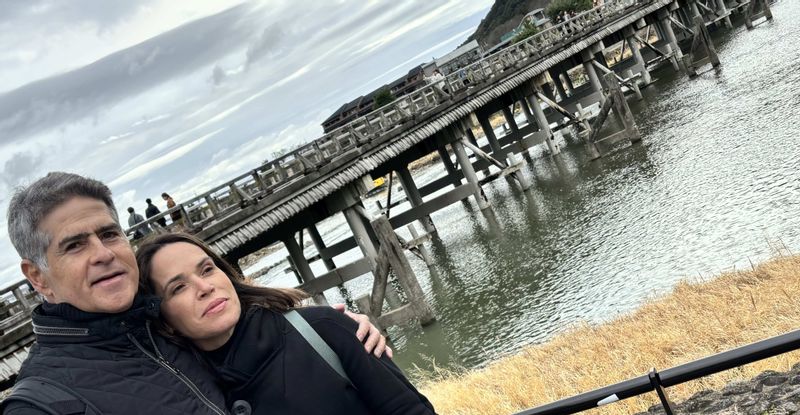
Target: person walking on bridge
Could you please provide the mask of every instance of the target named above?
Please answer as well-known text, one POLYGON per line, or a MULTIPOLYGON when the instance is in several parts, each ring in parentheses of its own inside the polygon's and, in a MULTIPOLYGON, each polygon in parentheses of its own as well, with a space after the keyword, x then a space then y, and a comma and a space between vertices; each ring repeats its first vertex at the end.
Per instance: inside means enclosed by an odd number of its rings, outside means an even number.
MULTIPOLYGON (((146 202, 147 206, 145 212, 145 214, 148 219, 160 213, 160 210, 153 204, 151 199, 147 197, 146 202)), ((162 227, 166 227, 166 218, 162 217, 155 221, 162 227)))
MULTIPOLYGON (((142 215, 135 213, 134 207, 128 207, 127 210, 130 214, 128 220, 128 226, 132 227, 146 220, 142 215)), ((134 233, 134 239, 139 239, 149 234, 150 234, 151 230, 147 224, 145 224, 138 228, 134 233)))
MULTIPOLYGON (((161 194, 162 199, 166 202, 167 208, 168 210, 174 208, 176 205, 176 203, 170 195, 165 192, 161 194)), ((178 224, 180 223, 182 219, 180 211, 174 211, 169 213, 173 223, 178 224)))

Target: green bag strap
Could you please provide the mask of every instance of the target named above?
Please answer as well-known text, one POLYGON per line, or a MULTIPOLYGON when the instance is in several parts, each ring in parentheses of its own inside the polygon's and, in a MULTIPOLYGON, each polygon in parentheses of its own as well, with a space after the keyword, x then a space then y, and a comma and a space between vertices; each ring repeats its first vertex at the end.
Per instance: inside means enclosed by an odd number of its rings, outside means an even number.
POLYGON ((339 375, 345 379, 352 385, 352 383, 345 371, 338 356, 302 316, 295 310, 290 310, 283 314, 286 319, 312 347, 339 375))

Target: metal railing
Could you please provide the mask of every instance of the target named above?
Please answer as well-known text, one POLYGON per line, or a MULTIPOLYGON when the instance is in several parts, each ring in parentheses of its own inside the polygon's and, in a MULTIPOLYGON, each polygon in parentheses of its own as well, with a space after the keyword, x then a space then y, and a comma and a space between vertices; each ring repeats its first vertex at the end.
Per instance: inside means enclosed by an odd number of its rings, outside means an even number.
POLYGON ((668 398, 665 388, 690 381, 788 352, 800 349, 800 329, 785 334, 740 347, 661 371, 652 370, 647 374, 594 390, 520 412, 514 415, 557 415, 572 414, 648 393, 656 392, 667 415, 674 415, 674 406, 668 398))
POLYGON ((227 182, 188 200, 169 210, 127 229, 126 233, 131 237, 138 229, 148 226, 159 228, 156 221, 172 212, 180 212, 183 224, 188 228, 200 228, 224 218, 243 206, 263 198, 278 191, 303 178, 306 174, 334 161, 357 157, 359 147, 375 142, 405 122, 416 119, 452 102, 452 97, 471 88, 485 86, 491 81, 508 74, 507 70, 521 68, 594 29, 623 15, 632 9, 652 4, 654 0, 612 0, 481 59, 444 78, 446 89, 433 84, 412 92, 333 131, 289 153, 270 161, 227 182))

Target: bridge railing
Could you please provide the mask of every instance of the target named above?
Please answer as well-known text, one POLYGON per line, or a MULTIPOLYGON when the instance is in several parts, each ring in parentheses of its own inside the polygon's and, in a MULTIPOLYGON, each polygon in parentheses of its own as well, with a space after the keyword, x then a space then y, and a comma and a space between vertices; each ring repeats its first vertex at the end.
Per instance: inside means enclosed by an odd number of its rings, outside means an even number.
MULTIPOLYGON (((443 105, 449 105, 452 97, 470 88, 483 86, 492 80, 505 75, 508 69, 522 67, 604 23, 619 17, 632 8, 650 4, 653 0, 613 0, 592 9, 481 59, 456 72, 445 77, 443 87, 437 84, 431 84, 401 97, 387 105, 358 118, 291 152, 277 158, 188 200, 173 208, 127 229, 126 233, 132 238, 136 230, 146 227, 162 230, 156 222, 174 212, 180 212, 182 225, 192 229, 199 229, 225 218, 242 207, 260 200, 302 178, 309 172, 314 171, 335 159, 353 157, 358 148, 384 136, 390 131, 443 105)), ((166 228, 172 228, 177 224, 169 224, 166 228)))
POLYGON ((647 374, 594 390, 520 412, 514 415, 560 415, 573 414, 655 391, 667 414, 673 414, 674 410, 665 388, 684 383, 727 370, 792 351, 800 349, 800 329, 791 332, 747 345, 664 370, 659 372, 653 369, 647 374))

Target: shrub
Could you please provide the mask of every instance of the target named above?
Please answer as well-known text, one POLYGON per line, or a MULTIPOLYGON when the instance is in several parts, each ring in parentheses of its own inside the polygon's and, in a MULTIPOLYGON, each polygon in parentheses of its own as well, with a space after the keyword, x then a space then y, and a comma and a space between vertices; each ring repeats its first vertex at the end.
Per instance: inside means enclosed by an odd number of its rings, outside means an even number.
POLYGON ((554 0, 545 8, 545 13, 549 18, 555 22, 558 15, 559 15, 563 12, 571 13, 570 12, 578 13, 592 8, 593 4, 592 0, 554 0))
POLYGON ((380 108, 394 101, 395 98, 389 89, 383 88, 377 92, 374 98, 374 109, 380 108))
POLYGON ((512 43, 516 43, 528 38, 538 33, 539 29, 535 26, 529 22, 525 22, 522 30, 514 36, 512 43))

